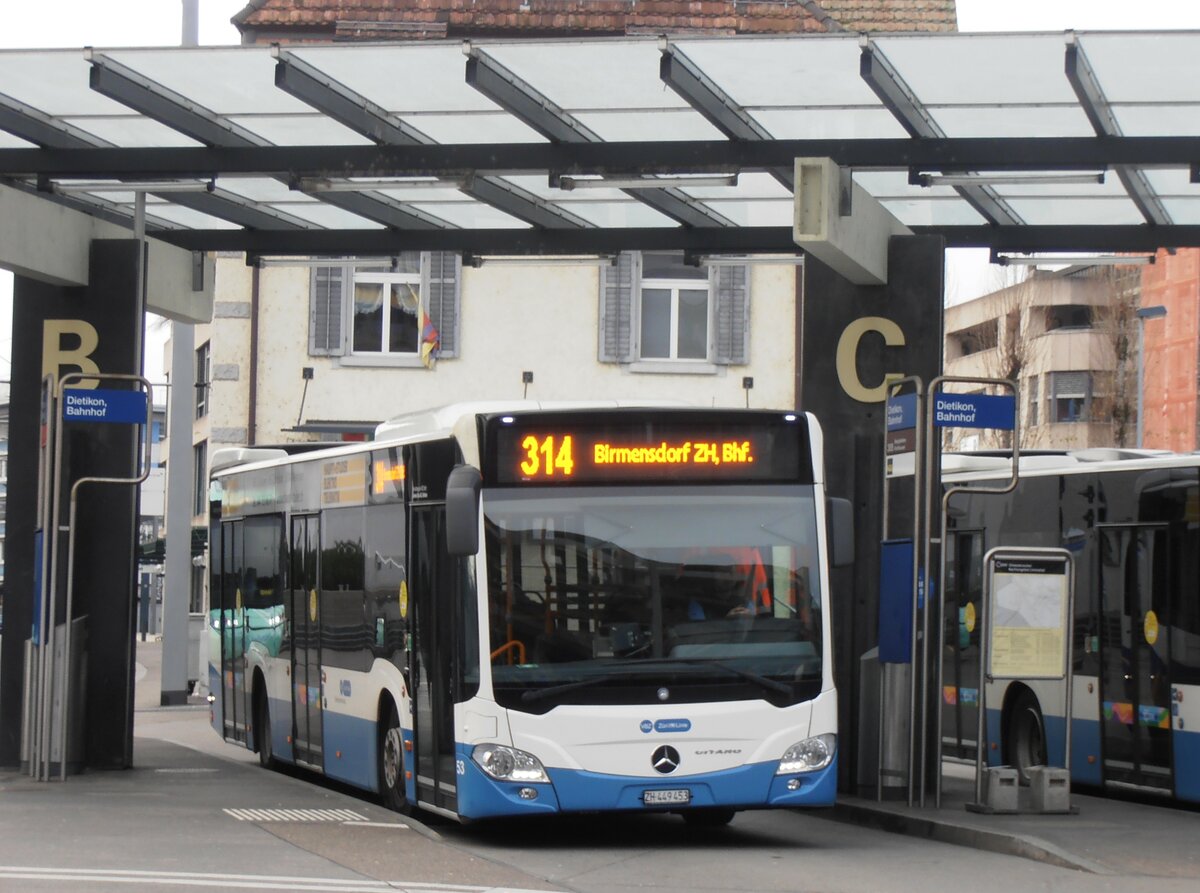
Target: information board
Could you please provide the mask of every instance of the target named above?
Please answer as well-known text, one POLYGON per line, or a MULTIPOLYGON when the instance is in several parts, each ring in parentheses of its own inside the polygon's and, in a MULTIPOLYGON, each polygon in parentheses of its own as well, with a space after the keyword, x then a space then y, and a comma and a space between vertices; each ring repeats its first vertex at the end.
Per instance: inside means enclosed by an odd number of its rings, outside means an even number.
POLYGON ((1044 556, 1032 551, 1028 554, 998 553, 989 555, 986 570, 989 599, 989 622, 988 675, 992 678, 1063 679, 1067 671, 1071 576, 1069 560, 1056 555, 1044 556))

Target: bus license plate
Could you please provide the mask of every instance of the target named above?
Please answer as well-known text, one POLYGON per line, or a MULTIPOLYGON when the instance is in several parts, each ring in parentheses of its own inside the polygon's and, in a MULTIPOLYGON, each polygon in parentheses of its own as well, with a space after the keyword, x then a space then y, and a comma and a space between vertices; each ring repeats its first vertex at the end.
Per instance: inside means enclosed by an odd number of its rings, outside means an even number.
POLYGON ((644 791, 643 798, 644 805, 685 804, 690 803, 691 793, 689 789, 655 789, 644 791))

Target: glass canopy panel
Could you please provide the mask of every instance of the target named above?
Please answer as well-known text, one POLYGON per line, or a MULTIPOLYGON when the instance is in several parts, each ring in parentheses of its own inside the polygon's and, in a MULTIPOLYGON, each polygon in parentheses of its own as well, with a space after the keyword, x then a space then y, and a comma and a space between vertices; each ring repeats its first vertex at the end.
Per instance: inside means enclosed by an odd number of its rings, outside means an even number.
POLYGON ((1168 198, 1162 199, 1162 203, 1174 223, 1182 225, 1200 225, 1200 198, 1168 198))
POLYGON ((0 148, 38 148, 35 144, 31 143, 0 129, 0 148))
MULTIPOLYGON (((1006 199, 1028 197, 1039 198, 1074 197, 1127 197, 1127 193, 1115 171, 1110 170, 1106 172, 1104 183, 1037 183, 1032 180, 1026 183, 996 185, 992 187, 997 194, 1006 199)), ((1052 176, 1054 172, 1044 172, 1048 176, 1052 176)), ((1076 172, 1066 172, 1067 177, 1076 172)))
POLYGON ((626 111, 579 113, 574 116, 605 141, 661 141, 710 140, 725 140, 725 135, 696 112, 689 110, 667 109, 655 109, 635 112, 626 111))
POLYGON ((1161 196, 1174 196, 1194 198, 1200 198, 1200 184, 1190 183, 1189 171, 1185 169, 1145 169, 1143 172, 1154 190, 1161 196))
POLYGON ((269 205, 271 209, 312 223, 320 227, 332 229, 382 229, 384 225, 337 207, 319 202, 282 202, 269 205))
POLYGON ((370 145, 372 141, 335 121, 322 115, 308 115, 248 116, 229 116, 230 121, 256 134, 274 145, 287 146, 324 145, 370 145))
POLYGON ((459 188, 452 184, 442 186, 432 187, 374 187, 370 191, 384 195, 393 200, 403 202, 470 202, 474 201, 471 197, 463 193, 459 188))
POLYGON ((414 114, 403 117, 405 122, 438 143, 451 144, 514 143, 543 143, 547 141, 544 137, 512 116, 502 112, 465 114, 414 114))
POLYGON ((69 51, 9 52, 0 51, 0 93, 52 116, 79 115, 100 116, 129 114, 129 108, 88 88, 91 66, 84 58, 80 50, 69 51))
POLYGON ((1186 105, 1175 105, 1165 106, 1143 105, 1134 106, 1122 105, 1113 109, 1124 136, 1200 136, 1200 105, 1190 103, 1186 105))
POLYGON ((569 41, 504 43, 479 45, 483 51, 559 106, 572 114, 588 110, 624 110, 670 108, 690 109, 686 101, 664 85, 659 76, 660 54, 656 37, 646 39, 618 41, 569 41))
POLYGON ((139 148, 196 146, 203 145, 180 132, 149 118, 127 115, 103 117, 62 118, 65 122, 116 146, 124 148, 139 148))
POLYGON ((302 192, 290 189, 286 183, 273 178, 253 178, 223 177, 218 179, 216 184, 218 188, 258 203, 287 202, 313 202, 318 201, 302 192))
POLYGON ((99 54, 123 65, 214 113, 222 116, 312 113, 311 107, 274 86, 275 63, 269 48, 248 47, 218 48, 210 47, 112 51, 99 54))
POLYGON ((1173 32, 1089 32, 1080 34, 1078 39, 1094 69, 1100 85, 1110 103, 1158 103, 1161 118, 1159 130, 1167 127, 1178 112, 1170 107, 1175 104, 1200 102, 1200 55, 1197 51, 1197 31, 1177 31, 1173 32))
POLYGON ((859 75, 859 56, 858 35, 807 35, 803 38, 755 37, 677 40, 672 43, 722 89, 736 103, 743 107, 798 106, 846 106, 881 107, 879 100, 859 75))
POLYGON ((892 64, 920 102, 925 105, 1035 105, 1043 103, 1075 104, 1077 100, 1064 72, 1065 44, 1062 34, 946 34, 897 37, 877 37, 874 44, 892 64))
POLYGON ((411 202, 410 207, 420 210, 458 227, 473 229, 507 229, 530 228, 530 225, 501 211, 479 202, 411 202))
MULTIPOLYGON (((187 228, 200 229, 220 229, 224 230, 239 229, 238 225, 226 220, 181 206, 172 204, 155 204, 154 209, 154 215, 170 223, 187 228)), ((133 218, 133 208, 131 204, 127 209, 128 214, 133 218)))
POLYGON ((931 198, 923 201, 898 199, 894 200, 885 200, 880 202, 890 213, 907 226, 972 226, 988 223, 975 209, 964 200, 957 198, 931 198))
POLYGON ((792 200, 775 199, 752 201, 724 200, 710 200, 705 203, 713 210, 729 219, 739 226, 792 226, 794 217, 794 204, 792 200))
POLYGON ((288 47, 286 52, 321 70, 332 79, 385 109, 399 115, 414 112, 445 112, 498 111, 498 106, 465 82, 465 58, 460 41, 426 45, 398 44, 390 46, 355 46, 347 53, 347 46, 315 47, 288 47))
POLYGON ((1104 197, 1100 198, 1069 198, 1060 197, 1053 199, 1008 199, 1009 206, 1029 225, 1129 225, 1142 224, 1146 222, 1132 201, 1127 198, 1104 197))
POLYGON ((572 200, 558 202, 561 208, 600 227, 611 228, 636 227, 673 227, 678 225, 675 221, 643 203, 631 200, 615 201, 572 200))
POLYGON ((906 138, 908 133, 887 109, 855 107, 818 109, 808 108, 782 109, 755 109, 750 113, 775 139, 847 139, 906 138))
POLYGON ((1089 137, 1094 135, 1094 131, 1083 110, 1076 102, 1069 105, 1028 106, 1024 105, 1002 106, 937 106, 929 109, 930 114, 949 138, 984 137, 1089 137))

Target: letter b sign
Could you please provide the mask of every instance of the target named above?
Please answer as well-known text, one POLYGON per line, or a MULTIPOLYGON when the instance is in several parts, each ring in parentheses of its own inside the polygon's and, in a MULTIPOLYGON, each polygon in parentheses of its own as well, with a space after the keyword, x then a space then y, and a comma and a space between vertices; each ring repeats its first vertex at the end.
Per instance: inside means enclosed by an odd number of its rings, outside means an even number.
MULTIPOLYGON (((56 383, 65 374, 76 371, 86 373, 99 373, 100 369, 92 356, 99 344, 99 336, 95 327, 87 321, 76 319, 46 319, 43 324, 42 365, 42 376, 52 375, 56 383)), ((71 387, 79 388, 95 388, 99 383, 95 380, 79 382, 71 387)))

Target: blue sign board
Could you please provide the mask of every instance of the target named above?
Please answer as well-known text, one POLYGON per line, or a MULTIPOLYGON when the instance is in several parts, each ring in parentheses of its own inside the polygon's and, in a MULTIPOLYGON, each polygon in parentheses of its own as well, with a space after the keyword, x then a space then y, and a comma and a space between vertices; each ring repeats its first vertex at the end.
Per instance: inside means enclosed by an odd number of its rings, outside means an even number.
POLYGON ((1015 399, 1014 395, 944 394, 934 396, 934 426, 939 427, 958 427, 1009 430, 1014 429, 1015 409, 1015 399))
POLYGON ((887 417, 887 430, 891 431, 915 428, 917 424, 917 396, 914 392, 895 397, 888 397, 886 409, 887 417))
POLYGON ((69 422, 120 423, 147 423, 147 394, 140 390, 131 391, 104 389, 68 389, 63 392, 62 413, 63 420, 69 422))

